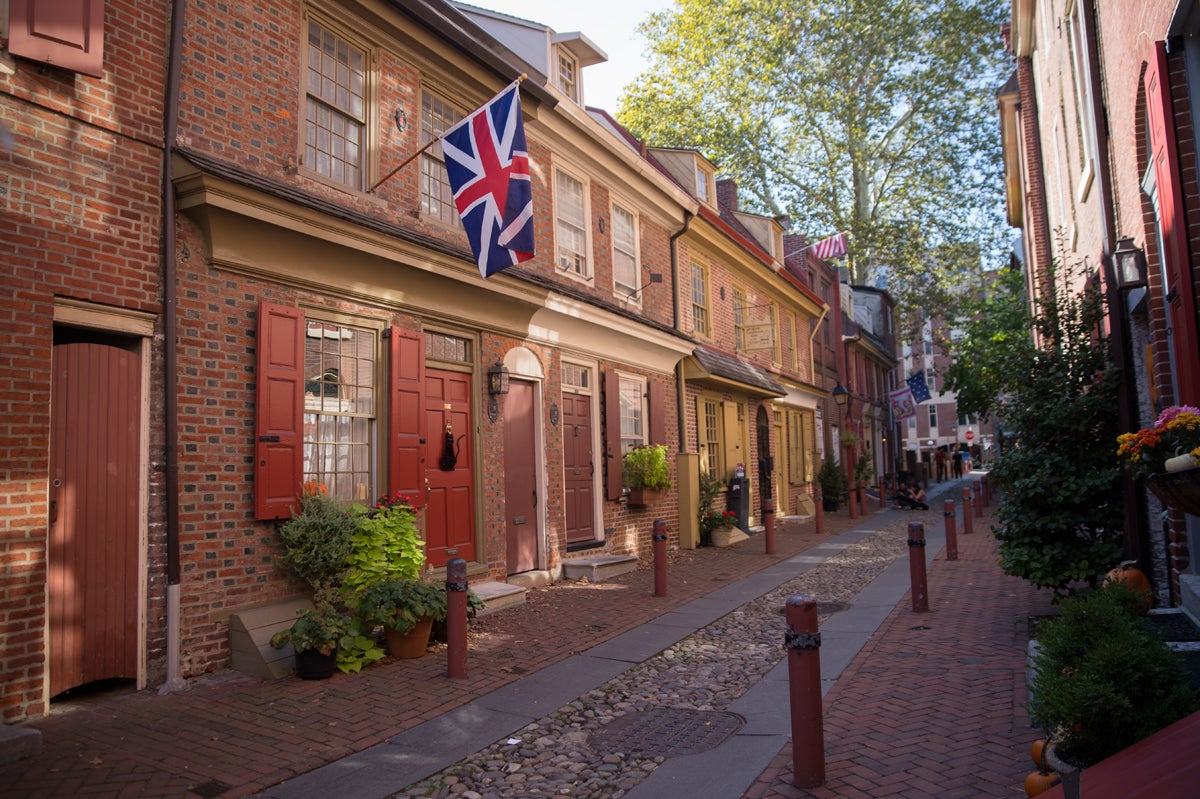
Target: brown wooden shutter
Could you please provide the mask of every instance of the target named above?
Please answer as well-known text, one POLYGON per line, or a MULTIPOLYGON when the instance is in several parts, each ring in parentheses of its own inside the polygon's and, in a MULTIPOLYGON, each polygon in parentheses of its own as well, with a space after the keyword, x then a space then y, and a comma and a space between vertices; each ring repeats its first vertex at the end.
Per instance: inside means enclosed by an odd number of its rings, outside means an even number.
POLYGON ((620 397, 619 376, 613 371, 604 372, 603 392, 604 396, 604 432, 605 478, 606 496, 608 500, 618 500, 622 493, 622 467, 620 397))
POLYGON ((391 382, 390 386, 389 417, 390 443, 388 450, 388 492, 406 495, 414 507, 419 508, 425 506, 425 443, 422 437, 422 427, 424 422, 425 370, 425 342, 423 333, 393 327, 385 333, 389 340, 391 382))
POLYGON ((56 67, 99 77, 103 76, 104 24, 104 0, 10 0, 9 53, 56 67))
POLYGON ((649 444, 667 444, 665 413, 666 408, 665 401, 665 386, 661 380, 649 379, 647 385, 648 424, 647 428, 649 444))
POLYGON ((263 302, 259 305, 258 326, 255 473, 255 516, 259 519, 290 518, 292 507, 296 505, 303 480, 302 472, 304 365, 304 313, 296 308, 263 302))
POLYGON ((1177 381, 1176 403, 1200 404, 1200 359, 1196 355, 1200 350, 1200 335, 1198 337, 1181 179, 1178 170, 1180 161, 1174 126, 1174 108, 1171 97, 1165 42, 1159 41, 1156 45, 1155 57, 1148 66, 1144 81, 1146 90, 1148 119, 1155 176, 1159 198, 1159 219, 1165 253, 1161 253, 1170 281, 1168 311, 1175 341, 1175 351, 1183 356, 1176 359, 1177 381))

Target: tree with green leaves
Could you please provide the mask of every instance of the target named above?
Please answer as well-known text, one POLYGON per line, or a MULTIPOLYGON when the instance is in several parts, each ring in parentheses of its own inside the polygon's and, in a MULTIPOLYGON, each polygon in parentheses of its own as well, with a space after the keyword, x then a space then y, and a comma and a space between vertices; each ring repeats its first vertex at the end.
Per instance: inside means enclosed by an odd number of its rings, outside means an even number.
POLYGON ((848 264, 853 283, 869 283, 881 266, 889 270, 888 288, 901 306, 940 308, 948 296, 931 291, 953 283, 956 273, 979 268, 980 251, 1004 233, 994 91, 1009 65, 998 35, 1008 5, 997 0, 679 0, 673 8, 651 15, 640 29, 648 40, 652 65, 623 94, 617 118, 649 145, 696 148, 737 181, 745 205, 770 216, 785 214, 812 240, 844 230, 849 234, 848 264))
POLYGON ((1005 448, 991 474, 1004 491, 995 532, 1004 572, 1068 594, 1074 582, 1092 581, 1119 561, 1123 523, 1120 472, 1114 444, 1118 434, 1117 402, 1119 374, 1109 357, 1109 343, 1097 335, 1106 312, 1103 294, 1094 286, 1081 286, 1077 269, 1055 267, 1054 293, 1038 302, 1034 322, 1041 347, 1020 347, 994 366, 1007 388, 999 414, 1015 437, 1016 446, 1005 448))

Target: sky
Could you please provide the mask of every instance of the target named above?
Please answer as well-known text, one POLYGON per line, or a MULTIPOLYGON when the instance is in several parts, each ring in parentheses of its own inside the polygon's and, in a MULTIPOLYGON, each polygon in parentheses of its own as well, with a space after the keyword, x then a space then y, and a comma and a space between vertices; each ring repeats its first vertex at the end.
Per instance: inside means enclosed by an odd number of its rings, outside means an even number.
POLYGON ((587 67, 583 71, 584 99, 587 105, 597 106, 615 114, 622 88, 647 67, 642 55, 646 42, 634 29, 651 13, 674 5, 672 0, 554 0, 464 0, 473 5, 541 23, 560 33, 580 31, 609 56, 608 62, 587 67))

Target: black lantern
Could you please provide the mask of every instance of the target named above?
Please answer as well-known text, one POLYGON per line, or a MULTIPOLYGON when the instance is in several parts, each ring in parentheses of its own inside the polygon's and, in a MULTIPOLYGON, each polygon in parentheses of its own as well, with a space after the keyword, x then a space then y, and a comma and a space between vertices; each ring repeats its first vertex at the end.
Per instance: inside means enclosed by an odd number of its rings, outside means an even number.
POLYGON ((844 408, 848 403, 850 397, 849 392, 839 381, 836 385, 832 392, 833 399, 838 406, 844 408))
POLYGON ((1147 282, 1147 267, 1144 251, 1133 244, 1132 238, 1126 237, 1118 240, 1113 256, 1116 277, 1119 288, 1124 289, 1131 289, 1145 286, 1147 282))
POLYGON ((488 409, 488 416, 491 422, 495 422, 499 414, 498 403, 496 397, 507 394, 509 390, 509 382, 510 374, 508 369, 502 362, 498 361, 487 371, 489 396, 488 409))

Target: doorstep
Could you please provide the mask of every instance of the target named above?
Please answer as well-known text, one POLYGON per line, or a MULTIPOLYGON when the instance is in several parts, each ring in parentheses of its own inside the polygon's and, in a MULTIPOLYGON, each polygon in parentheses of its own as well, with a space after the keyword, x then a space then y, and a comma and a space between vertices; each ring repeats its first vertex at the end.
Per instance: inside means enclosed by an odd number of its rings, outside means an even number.
POLYGON ((636 570, 638 563, 637 557, 632 555, 600 555, 567 560, 563 564, 564 576, 568 579, 581 579, 585 578, 594 583, 632 571, 636 570))
POLYGON ((477 583, 471 583, 469 586, 479 599, 485 603, 485 607, 477 612, 477 616, 485 616, 498 611, 524 604, 525 600, 526 589, 522 586, 494 581, 485 581, 477 583))

